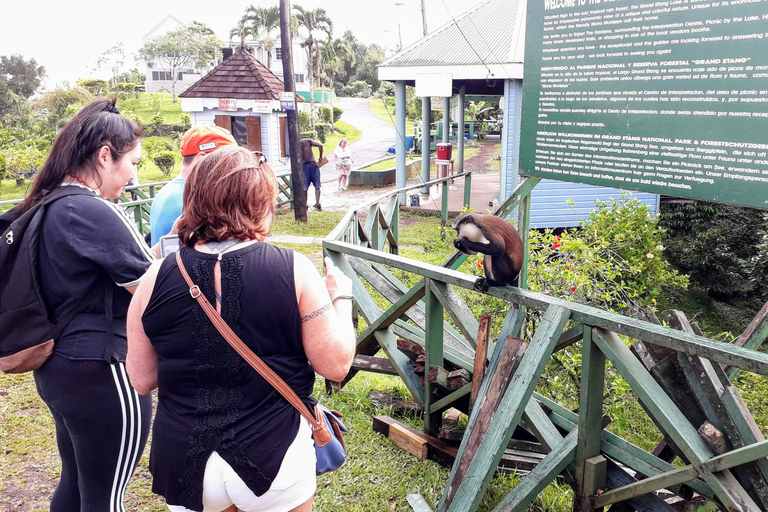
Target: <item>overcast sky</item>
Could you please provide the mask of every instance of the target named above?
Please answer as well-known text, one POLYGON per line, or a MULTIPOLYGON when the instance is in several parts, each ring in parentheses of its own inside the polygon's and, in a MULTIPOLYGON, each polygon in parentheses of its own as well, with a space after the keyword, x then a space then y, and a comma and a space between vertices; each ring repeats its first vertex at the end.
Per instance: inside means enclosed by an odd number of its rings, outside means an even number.
MULTIPOLYGON (((141 39, 168 15, 172 14, 184 23, 198 21, 208 24, 221 40, 227 40, 229 32, 249 5, 268 6, 277 4, 275 0, 231 0, 207 2, 191 0, 132 0, 128 2, 106 2, 93 0, 53 1, 28 0, 3 2, 0 30, 0 55, 22 54, 26 59, 33 58, 46 69, 47 78, 44 86, 49 89, 68 81, 73 85, 77 79, 88 77, 108 78, 109 71, 93 71, 96 61, 104 50, 122 41, 128 55, 126 68, 137 67, 143 71, 144 66, 135 62, 133 57, 142 43, 141 39)), ((404 47, 422 37, 421 0, 301 0, 291 2, 309 9, 324 7, 334 22, 334 35, 339 38, 348 28, 365 44, 377 43, 387 48, 389 56, 399 43, 398 23, 404 47)), ((432 31, 483 0, 426 0, 428 30, 432 31)))

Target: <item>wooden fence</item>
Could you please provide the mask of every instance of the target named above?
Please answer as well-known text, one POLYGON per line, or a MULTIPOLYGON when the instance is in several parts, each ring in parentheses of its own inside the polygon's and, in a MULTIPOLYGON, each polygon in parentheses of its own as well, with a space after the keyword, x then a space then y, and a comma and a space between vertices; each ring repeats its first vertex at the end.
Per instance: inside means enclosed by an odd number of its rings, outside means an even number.
MULTIPOLYGON (((768 311, 761 312, 740 346, 719 342, 697 334, 679 318, 682 331, 517 288, 491 288, 487 293, 510 305, 497 343, 486 351, 480 323, 456 291, 457 287, 472 291, 476 277, 455 270, 467 257, 458 251, 440 267, 397 255, 397 192, 369 207, 365 224, 351 211, 323 243, 324 251, 352 280, 356 307, 368 326, 357 338, 357 357, 348 378, 334 387, 340 388, 360 370, 397 374, 424 411, 426 434, 436 435, 444 412, 453 407, 469 412, 469 420, 439 506, 439 511, 476 511, 516 427, 522 426, 534 435, 547 454, 494 511, 523 511, 556 476, 562 475, 575 491, 574 510, 599 510, 615 503, 613 510, 676 510, 653 491, 664 489, 684 502, 700 497, 714 500, 728 511, 768 510, 768 446, 728 378, 738 368, 768 376, 768 355, 752 350, 765 338, 768 327, 768 311), (648 452, 607 431, 603 409, 606 364, 608 360, 632 388, 645 410, 664 435, 664 445, 687 464, 683 467, 674 467, 668 454, 648 452), (579 409, 576 413, 534 392, 550 355, 581 340, 582 361, 579 409), (670 382, 663 379, 672 364, 685 369, 691 403, 670 394, 670 382), (440 384, 446 366, 471 377, 455 389, 440 384), (529 341, 521 339, 526 312, 537 312, 541 318, 529 341), (423 362, 415 363, 408 347, 423 347, 423 362), (409 286, 394 275, 403 272, 414 275, 416 283, 409 286), (388 301, 389 307, 380 308, 367 287, 388 301), (422 363, 427 375, 422 379, 413 368, 422 363), (387 354, 387 359, 374 357, 380 348, 387 354), (625 340, 636 340, 632 352, 625 340), (690 414, 697 406, 701 415, 690 414)), ((538 180, 524 180, 495 212, 503 217, 518 206, 525 226, 530 191, 538 180)))

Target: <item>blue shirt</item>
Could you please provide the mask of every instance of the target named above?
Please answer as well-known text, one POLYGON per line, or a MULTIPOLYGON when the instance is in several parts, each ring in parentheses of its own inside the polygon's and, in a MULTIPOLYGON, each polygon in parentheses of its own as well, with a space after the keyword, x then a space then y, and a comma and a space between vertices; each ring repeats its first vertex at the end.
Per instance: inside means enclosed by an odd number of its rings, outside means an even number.
POLYGON ((167 235, 171 230, 176 219, 181 215, 185 182, 184 178, 176 177, 164 186, 158 193, 152 202, 150 214, 151 238, 151 247, 158 243, 161 237, 167 235))

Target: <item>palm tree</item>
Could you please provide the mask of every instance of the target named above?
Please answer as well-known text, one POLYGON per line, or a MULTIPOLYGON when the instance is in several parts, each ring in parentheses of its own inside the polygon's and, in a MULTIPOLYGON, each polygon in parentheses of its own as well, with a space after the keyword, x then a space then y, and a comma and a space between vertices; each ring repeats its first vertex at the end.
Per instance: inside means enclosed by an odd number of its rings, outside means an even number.
POLYGON ((321 66, 322 58, 319 46, 323 43, 320 40, 316 39, 313 33, 320 32, 324 32, 330 41, 332 35, 333 23, 323 8, 319 8, 312 10, 306 10, 298 5, 293 6, 298 12, 296 16, 300 26, 306 30, 307 34, 300 46, 305 49, 307 56, 307 61, 308 79, 310 83, 310 97, 311 113, 310 117, 312 130, 314 130, 314 77, 319 73, 321 66))
MULTIPOLYGON (((349 60, 354 67, 355 61, 355 57, 354 52, 349 42, 342 39, 334 39, 329 41, 321 47, 320 51, 322 60, 323 72, 327 79, 329 88, 333 91, 334 83, 335 78, 343 64, 349 60)), ((333 94, 331 94, 331 113, 333 110, 333 94)), ((335 120, 332 112, 331 116, 331 123, 333 127, 335 120)))
POLYGON ((240 48, 247 46, 245 40, 249 35, 253 40, 257 40, 261 26, 255 18, 248 13, 254 7, 250 7, 238 22, 237 26, 230 31, 229 38, 240 37, 240 48))
POLYGON ((276 40, 271 37, 271 31, 280 28, 280 18, 279 7, 274 6, 267 8, 259 8, 260 25, 266 32, 266 36, 261 40, 262 46, 267 51, 267 67, 271 70, 272 56, 272 51, 276 44, 276 40))

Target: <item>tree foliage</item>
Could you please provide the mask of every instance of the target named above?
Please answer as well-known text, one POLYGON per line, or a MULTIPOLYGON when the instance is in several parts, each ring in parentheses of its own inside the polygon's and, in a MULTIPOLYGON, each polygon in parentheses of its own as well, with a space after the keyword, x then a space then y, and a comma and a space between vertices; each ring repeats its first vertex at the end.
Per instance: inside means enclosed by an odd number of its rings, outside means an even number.
MULTIPOLYGON (((310 111, 314 113, 314 94, 315 88, 314 81, 316 76, 318 76, 322 68, 322 56, 321 47, 327 42, 317 38, 319 33, 326 34, 328 42, 332 39, 333 23, 324 8, 318 8, 313 10, 305 9, 297 4, 293 8, 297 11, 296 18, 300 27, 304 29, 305 34, 302 35, 301 47, 304 48, 307 56, 307 77, 310 84, 310 111)), ((310 119, 313 130, 314 128, 314 117, 310 119)))
POLYGON ((0 124, 25 124, 24 120, 18 119, 28 117, 29 106, 27 100, 36 92, 45 76, 45 70, 43 66, 39 66, 34 59, 26 60, 23 56, 15 54, 10 56, 0 56, 0 124))
POLYGON ((124 65, 126 57, 123 42, 118 42, 117 44, 103 51, 97 61, 97 69, 102 69, 106 68, 111 74, 110 84, 113 92, 117 92, 119 89, 120 76, 124 65))
POLYGON ((153 37, 144 44, 139 51, 140 56, 148 65, 161 67, 170 73, 172 86, 173 101, 176 102, 176 86, 179 72, 191 70, 205 71, 213 65, 223 44, 209 27, 202 23, 194 22, 187 27, 181 27, 171 31, 164 35, 153 37))

